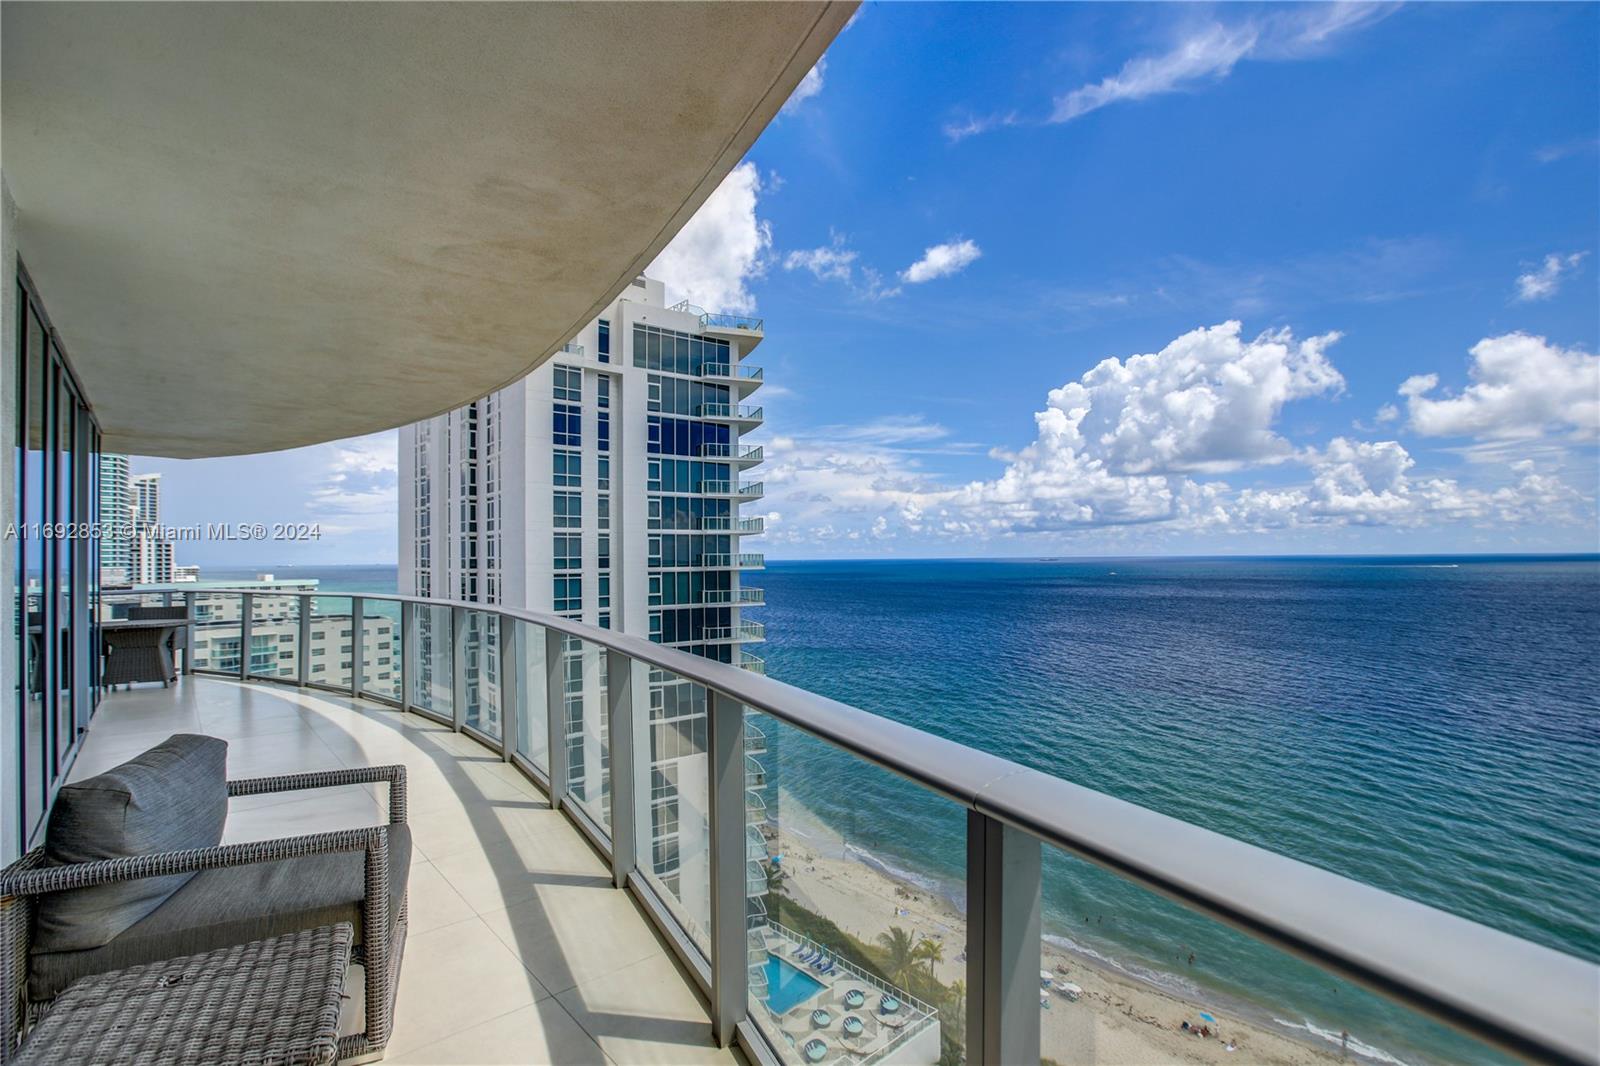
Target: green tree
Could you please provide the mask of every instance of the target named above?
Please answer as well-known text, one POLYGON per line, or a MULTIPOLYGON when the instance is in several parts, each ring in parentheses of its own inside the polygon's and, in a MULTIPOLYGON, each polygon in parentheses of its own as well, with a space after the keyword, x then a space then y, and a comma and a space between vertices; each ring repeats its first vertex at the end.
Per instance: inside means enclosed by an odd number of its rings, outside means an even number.
POLYGON ((936 965, 944 961, 943 949, 941 944, 929 938, 924 938, 916 946, 914 953, 914 959, 924 964, 928 978, 936 980, 935 971, 936 965))
POLYGON ((879 934, 877 941, 884 952, 883 968, 890 980, 904 989, 908 987, 920 961, 915 943, 909 933, 901 927, 893 926, 885 933, 879 934))

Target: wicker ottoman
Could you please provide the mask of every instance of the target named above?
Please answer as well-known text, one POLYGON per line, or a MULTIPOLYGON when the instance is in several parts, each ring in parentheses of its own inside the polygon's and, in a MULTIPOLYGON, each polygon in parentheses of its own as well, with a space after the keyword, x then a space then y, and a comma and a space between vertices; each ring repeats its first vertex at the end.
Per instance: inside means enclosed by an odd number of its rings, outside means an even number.
POLYGON ((202 1064, 246 1064, 270 1066, 335 1063, 337 1056, 339 1019, 345 973, 350 961, 354 929, 347 922, 243 945, 79 979, 60 995, 24 1041, 16 1064, 61 1064, 195 1066, 202 1064))

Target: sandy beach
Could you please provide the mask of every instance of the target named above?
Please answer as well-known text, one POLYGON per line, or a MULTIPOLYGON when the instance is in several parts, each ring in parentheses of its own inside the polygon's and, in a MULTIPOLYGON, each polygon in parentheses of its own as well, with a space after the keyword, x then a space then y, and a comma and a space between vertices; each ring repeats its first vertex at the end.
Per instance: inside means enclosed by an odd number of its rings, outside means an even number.
MULTIPOLYGON (((1334 1050, 1314 1047, 1260 1026, 1184 1000, 1045 941, 1040 967, 1083 988, 1082 997, 1075 1003, 1052 991, 1048 1009, 1040 1008, 1042 1056, 1061 1064, 1099 1063, 1133 1066, 1162 1063, 1255 1063, 1309 1066, 1353 1061, 1334 1050), (1201 1009, 1218 1017, 1209 1037, 1188 1034, 1181 1028, 1183 1021, 1199 1026, 1201 1009)), ((894 925, 943 944, 945 959, 934 967, 937 978, 946 984, 965 978, 965 922, 958 910, 941 897, 849 856, 843 841, 785 792, 779 798, 780 823, 775 844, 787 876, 784 892, 802 906, 824 916, 868 945, 894 925)))

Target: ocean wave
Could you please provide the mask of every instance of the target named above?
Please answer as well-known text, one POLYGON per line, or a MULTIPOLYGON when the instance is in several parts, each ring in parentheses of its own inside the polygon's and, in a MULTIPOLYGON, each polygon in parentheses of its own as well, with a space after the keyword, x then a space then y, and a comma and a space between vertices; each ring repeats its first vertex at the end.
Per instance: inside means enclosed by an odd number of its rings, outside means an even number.
POLYGON ((1280 1026, 1309 1033, 1337 1047, 1348 1047, 1348 1050, 1362 1057, 1394 1066, 1410 1066, 1405 1061, 1380 1048, 1365 1043, 1352 1036, 1346 1041, 1340 1033, 1321 1028, 1308 1020, 1302 1023, 1294 1023, 1274 1016, 1273 1021, 1280 1026))
POLYGON ((927 874, 895 866, 863 847, 846 842, 844 846, 845 856, 851 858, 896 880, 911 884, 957 905, 961 902, 944 882, 927 874))
POLYGON ((1092 959, 1101 964, 1142 982, 1189 1000, 1204 1000, 1208 994, 1196 983, 1179 975, 1121 960, 1067 937, 1054 934, 1046 934, 1041 938, 1046 942, 1074 954, 1092 959))

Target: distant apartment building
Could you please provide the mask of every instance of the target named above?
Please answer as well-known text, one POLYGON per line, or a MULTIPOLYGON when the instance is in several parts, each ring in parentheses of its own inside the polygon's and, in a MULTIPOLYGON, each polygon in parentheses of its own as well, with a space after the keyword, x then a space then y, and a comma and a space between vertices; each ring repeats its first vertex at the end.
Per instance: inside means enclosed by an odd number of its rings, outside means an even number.
POLYGON ((130 583, 133 575, 133 539, 131 533, 133 510, 128 456, 107 453, 100 456, 98 473, 100 534, 99 544, 101 579, 104 583, 117 585, 130 583))
MULTIPOLYGON (((743 550, 749 537, 762 533, 762 518, 740 518, 740 505, 760 500, 763 486, 741 477, 762 460, 762 449, 740 441, 763 421, 761 410, 745 402, 762 383, 761 371, 743 362, 764 336, 761 321, 711 313, 683 304, 667 307, 661 282, 641 277, 555 356, 529 376, 472 404, 400 430, 400 592, 524 607, 627 632, 723 662, 764 670, 751 646, 763 640, 763 627, 745 615, 764 595, 745 578, 763 567, 763 556, 743 550)), ((649 688, 653 874, 695 915, 709 914, 705 810, 695 810, 689 798, 706 796, 706 707, 698 687, 656 678, 649 688)), ((570 785, 578 795, 600 772, 604 715, 589 714, 586 736, 584 707, 599 697, 603 657, 571 649, 565 712, 570 785)), ((483 641, 465 653, 484 666, 467 676, 494 678, 494 641, 483 641)), ((494 714, 494 701, 475 691, 467 697, 486 714, 494 714)), ((417 683, 426 686, 434 669, 424 662, 417 683)), ((766 890, 763 876, 752 879, 752 893, 766 890)), ((419 611, 419 627, 436 624, 419 611)))

